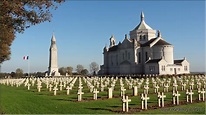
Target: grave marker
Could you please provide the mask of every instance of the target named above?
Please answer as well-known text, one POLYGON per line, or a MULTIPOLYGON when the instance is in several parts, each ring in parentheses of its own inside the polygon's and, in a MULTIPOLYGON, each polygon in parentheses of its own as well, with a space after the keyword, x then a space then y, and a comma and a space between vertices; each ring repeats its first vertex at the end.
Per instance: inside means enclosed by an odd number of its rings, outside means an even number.
POLYGON ((82 95, 85 93, 81 91, 83 90, 78 90, 78 94, 77 92, 78 96, 78 101, 82 101, 82 95))
POLYGON ((113 96, 113 89, 112 88, 108 88, 108 98, 112 98, 113 96))
POLYGON ((126 99, 124 95, 122 100, 123 104, 123 110, 124 112, 126 107, 126 112, 128 112, 128 102, 131 102, 131 99, 128 99, 128 96, 126 96, 126 99))
POLYGON ((54 96, 56 96, 56 95, 58 88, 56 87, 53 88, 54 92, 54 96))

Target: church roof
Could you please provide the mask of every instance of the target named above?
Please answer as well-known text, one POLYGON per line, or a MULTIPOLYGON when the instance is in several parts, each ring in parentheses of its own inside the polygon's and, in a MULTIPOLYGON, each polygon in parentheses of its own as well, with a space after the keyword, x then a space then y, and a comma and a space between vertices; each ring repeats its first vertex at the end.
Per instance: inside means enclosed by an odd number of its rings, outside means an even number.
POLYGON ((145 21, 141 21, 139 25, 135 28, 135 30, 146 29, 152 29, 150 26, 145 23, 145 21))
POLYGON ((152 59, 146 62, 147 63, 157 63, 161 60, 163 59, 152 59))
POLYGON ((110 47, 108 51, 109 52, 113 51, 117 51, 118 49, 118 45, 115 46, 111 47, 110 47))
POLYGON ((181 60, 174 60, 174 64, 179 65, 177 64, 181 64, 184 60, 185 59, 181 60))
POLYGON ((152 29, 149 25, 148 26, 144 20, 144 15, 142 11, 141 16, 141 20, 140 24, 133 30, 146 29, 152 29))
POLYGON ((141 44, 141 47, 145 47, 150 45, 156 38, 152 38, 154 39, 151 39, 147 42, 143 44, 141 44))
POLYGON ((167 42, 162 39, 161 39, 153 46, 160 45, 171 45, 171 44, 167 42))

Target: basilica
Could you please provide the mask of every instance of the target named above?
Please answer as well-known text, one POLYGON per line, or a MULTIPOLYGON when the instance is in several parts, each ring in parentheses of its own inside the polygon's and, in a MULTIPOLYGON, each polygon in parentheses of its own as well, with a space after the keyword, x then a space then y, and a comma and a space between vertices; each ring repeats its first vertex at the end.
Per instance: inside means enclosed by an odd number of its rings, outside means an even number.
POLYGON ((110 39, 110 44, 109 46, 105 46, 103 50, 103 61, 104 59, 103 65, 100 66, 100 69, 99 74, 106 75, 112 75, 133 74, 156 74, 160 75, 169 74, 186 74, 190 73, 189 67, 189 63, 186 59, 185 56, 183 59, 175 60, 173 58, 173 48, 174 46, 166 41, 165 40, 162 36, 160 31, 158 29, 157 31, 152 29, 145 21, 144 13, 142 12, 140 16, 141 20, 139 24, 129 33, 129 38, 126 34, 124 39, 122 42, 116 43, 115 37, 112 35, 110 39))

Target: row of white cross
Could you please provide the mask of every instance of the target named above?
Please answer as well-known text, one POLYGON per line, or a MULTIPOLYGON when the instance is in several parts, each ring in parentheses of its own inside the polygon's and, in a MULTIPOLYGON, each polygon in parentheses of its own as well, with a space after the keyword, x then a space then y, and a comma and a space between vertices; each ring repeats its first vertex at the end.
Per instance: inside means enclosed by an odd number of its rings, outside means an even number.
POLYGON ((121 81, 120 82, 120 94, 122 97, 123 107, 123 111, 128 111, 128 103, 132 100, 127 98, 129 97, 124 95, 126 90, 124 87, 125 83, 128 87, 128 89, 132 89, 133 87, 133 95, 136 96, 138 95, 138 88, 144 87, 143 88, 144 90, 142 96, 141 94, 142 105, 142 109, 147 109, 147 100, 150 98, 148 97, 149 91, 149 84, 151 84, 149 81, 152 80, 152 84, 155 93, 157 93, 159 107, 164 107, 164 98, 166 98, 166 95, 164 95, 164 92, 168 92, 168 87, 172 86, 173 90, 173 104, 179 104, 179 98, 180 94, 178 92, 178 86, 180 85, 182 91, 186 91, 187 100, 185 101, 189 102, 189 98, 190 96, 190 101, 192 104, 192 97, 195 83, 197 87, 198 91, 198 99, 201 100, 201 93, 202 95, 202 99, 204 102, 205 87, 206 79, 205 81, 205 76, 193 76, 191 77, 190 76, 186 77, 178 78, 174 77, 165 79, 164 77, 163 79, 157 78, 145 78, 147 79, 141 78, 142 79, 137 78, 125 77, 123 82, 123 78, 119 78, 100 77, 101 78, 95 77, 90 78, 88 77, 83 77, 51 78, 37 78, 31 79, 33 78, 27 79, 8 79, 0 80, 0 84, 5 84, 13 86, 15 85, 18 87, 22 84, 30 90, 30 87, 35 85, 36 82, 37 84, 37 91, 41 93, 42 83, 46 84, 46 88, 50 91, 54 90, 54 95, 57 95, 58 90, 62 91, 64 87, 67 91, 67 95, 69 95, 73 87, 77 80, 78 78, 79 82, 78 91, 77 90, 78 101, 82 101, 82 95, 84 94, 83 90, 83 86, 82 79, 87 86, 93 94, 93 99, 97 101, 97 94, 99 93, 98 88, 101 87, 101 91, 105 91, 104 90, 106 86, 108 89, 108 98, 113 98, 113 91, 116 90, 115 88, 117 80, 121 81), (159 93, 159 88, 163 87, 163 92, 159 93), (185 86, 189 85, 189 91, 185 86), (172 85, 171 84, 172 80, 173 81, 172 85))

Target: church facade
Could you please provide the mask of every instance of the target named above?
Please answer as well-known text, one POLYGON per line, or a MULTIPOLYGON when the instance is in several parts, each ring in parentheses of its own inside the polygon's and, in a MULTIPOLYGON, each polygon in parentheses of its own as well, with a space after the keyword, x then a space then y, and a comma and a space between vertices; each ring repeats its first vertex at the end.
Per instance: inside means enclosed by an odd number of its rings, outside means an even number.
POLYGON ((173 60, 173 52, 174 46, 164 40, 159 30, 158 31, 154 30, 148 25, 147 25, 145 21, 143 11, 140 16, 141 20, 138 26, 130 32, 130 39, 126 34, 123 42, 116 43, 115 38, 112 34, 110 41, 110 45, 109 47, 105 46, 103 50, 103 61, 104 59, 103 65, 100 66, 100 69, 99 74, 111 75, 130 74, 157 74, 161 75, 166 74, 186 74, 190 73, 189 67, 189 63, 185 58, 177 60, 173 60))

